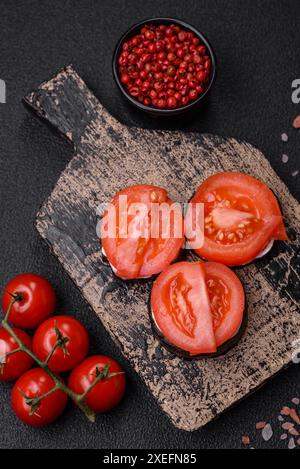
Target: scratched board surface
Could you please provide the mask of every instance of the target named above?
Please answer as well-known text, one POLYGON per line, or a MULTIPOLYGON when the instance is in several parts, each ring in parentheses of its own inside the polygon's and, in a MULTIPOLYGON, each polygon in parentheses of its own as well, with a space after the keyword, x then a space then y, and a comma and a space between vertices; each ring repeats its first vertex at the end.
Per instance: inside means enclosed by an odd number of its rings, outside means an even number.
POLYGON ((144 380, 162 408, 178 428, 193 431, 203 426, 262 385, 291 362, 294 342, 299 339, 300 321, 299 303, 300 297, 300 257, 299 242, 300 206, 273 170, 263 154, 249 144, 233 139, 204 134, 145 130, 126 127, 111 116, 90 91, 72 67, 67 67, 26 97, 25 102, 40 116, 52 124, 74 145, 75 155, 61 176, 52 193, 37 215, 37 228, 121 350, 144 380), (148 312, 148 302, 151 282, 125 283, 115 278, 102 256, 96 228, 99 221, 98 205, 109 200, 118 190, 133 184, 147 183, 165 187, 172 199, 182 203, 189 200, 200 183, 211 174, 223 171, 242 171, 257 177, 271 187, 281 202, 290 238, 290 243, 278 243, 266 258, 236 271, 245 285, 248 306, 249 322, 246 332, 238 345, 221 358, 186 361, 171 354, 153 337, 148 312))

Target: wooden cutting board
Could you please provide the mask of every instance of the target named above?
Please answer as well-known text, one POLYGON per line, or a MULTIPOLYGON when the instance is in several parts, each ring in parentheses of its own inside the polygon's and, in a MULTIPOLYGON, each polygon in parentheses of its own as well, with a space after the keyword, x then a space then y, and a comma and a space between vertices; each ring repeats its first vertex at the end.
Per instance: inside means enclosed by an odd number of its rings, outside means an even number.
POLYGON ((203 426, 260 386, 292 362, 293 342, 300 338, 300 316, 299 311, 300 289, 300 257, 299 244, 300 206, 273 170, 262 153, 247 143, 211 135, 177 132, 143 130, 122 125, 107 112, 72 68, 68 67, 26 97, 25 102, 40 116, 52 124, 74 145, 75 155, 61 176, 54 190, 37 215, 37 229, 127 358, 146 383, 162 408, 178 428, 193 431, 203 426), (189 362, 172 355, 162 347, 152 334, 147 307, 151 282, 129 284, 116 279, 102 257, 96 228, 99 221, 98 205, 109 201, 116 192, 129 185, 143 183, 155 184, 167 188, 172 199, 181 202, 188 201, 199 184, 211 174, 222 171, 243 171, 259 178, 272 188, 280 200, 288 228, 291 243, 278 243, 266 258, 237 271, 245 286, 249 312, 249 323, 246 333, 238 345, 223 357, 189 362))

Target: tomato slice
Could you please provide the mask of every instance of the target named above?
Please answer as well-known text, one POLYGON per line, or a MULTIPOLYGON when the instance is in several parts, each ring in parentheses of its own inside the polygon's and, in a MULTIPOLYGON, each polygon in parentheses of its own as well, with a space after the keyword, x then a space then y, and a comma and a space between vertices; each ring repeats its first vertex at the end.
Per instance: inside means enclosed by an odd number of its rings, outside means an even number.
POLYGON ((226 266, 222 264, 207 261, 204 265, 206 280, 213 319, 213 325, 217 347, 219 347, 237 335, 243 321, 243 315, 245 308, 245 298, 244 289, 241 282, 235 273, 226 266))
POLYGON ((151 303, 153 319, 158 329, 169 342, 177 347, 194 355, 214 353, 217 349, 213 327, 213 321, 203 265, 200 263, 179 262, 170 266, 158 277, 154 284, 151 295, 151 303))
MULTIPOLYGON (((192 233, 191 224, 194 232, 204 232, 204 244, 194 249, 199 256, 209 260, 223 263, 227 265, 243 265, 252 261, 265 249, 272 240, 288 240, 280 208, 272 191, 263 183, 251 176, 240 173, 219 173, 209 178, 200 186, 190 204, 186 220, 186 233, 192 233), (196 204, 204 203, 204 227, 194 214, 196 204)), ((193 236, 189 234, 189 241, 193 241, 193 236)))
POLYGON ((205 262, 181 262, 168 267, 158 278, 154 284, 151 295, 151 302, 152 316, 157 329, 169 343, 193 356, 203 355, 216 353, 219 347, 231 340, 237 335, 242 325, 245 306, 245 297, 243 287, 237 275, 224 265, 212 262, 205 262))
POLYGON ((181 209, 169 199, 165 189, 149 185, 139 185, 127 188, 118 193, 112 200, 105 212, 101 225, 101 236, 102 248, 116 275, 124 279, 146 278, 159 273, 175 260, 183 246, 184 240, 184 224, 181 209))

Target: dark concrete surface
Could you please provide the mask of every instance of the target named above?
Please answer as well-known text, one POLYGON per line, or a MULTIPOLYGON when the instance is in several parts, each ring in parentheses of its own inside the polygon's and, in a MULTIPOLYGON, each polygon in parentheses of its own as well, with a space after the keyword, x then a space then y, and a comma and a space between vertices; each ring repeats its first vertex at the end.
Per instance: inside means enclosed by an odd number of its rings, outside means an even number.
POLYGON ((70 406, 60 421, 48 429, 38 430, 27 428, 15 419, 9 405, 11 385, 0 385, 0 413, 1 419, 0 448, 132 448, 163 449, 240 448, 242 435, 252 435, 254 447, 287 447, 286 443, 279 443, 280 428, 277 417, 281 407, 300 394, 300 367, 295 365, 204 430, 189 434, 175 429, 161 412, 141 381, 130 368, 62 269, 34 230, 34 219, 38 208, 50 192, 72 154, 72 149, 62 139, 29 113, 21 104, 22 97, 42 81, 51 77, 59 68, 72 63, 110 112, 126 124, 157 129, 164 124, 130 110, 122 100, 113 82, 111 71, 111 58, 114 46, 121 34, 133 23, 150 16, 174 16, 192 23, 206 34, 214 46, 218 59, 218 80, 208 105, 192 120, 179 123, 186 131, 208 132, 245 139, 263 150, 295 197, 300 197, 299 177, 292 175, 300 167, 299 132, 292 129, 293 118, 300 113, 300 106, 291 102, 292 82, 299 77, 300 5, 298 0, 129 0, 74 1, 44 0, 2 1, 0 5, 0 76, 7 84, 7 104, 0 104, 0 288, 15 274, 24 271, 35 271, 49 278, 57 289, 60 312, 72 313, 86 324, 91 334, 92 351, 109 354, 119 359, 128 372, 129 386, 124 403, 111 414, 99 417, 95 425, 89 424, 79 412, 70 406), (266 444, 255 431, 255 422, 268 419, 272 424, 276 435, 266 444), (284 132, 290 137, 286 144, 280 140, 284 132), (289 155, 289 162, 283 165, 282 154, 289 155))

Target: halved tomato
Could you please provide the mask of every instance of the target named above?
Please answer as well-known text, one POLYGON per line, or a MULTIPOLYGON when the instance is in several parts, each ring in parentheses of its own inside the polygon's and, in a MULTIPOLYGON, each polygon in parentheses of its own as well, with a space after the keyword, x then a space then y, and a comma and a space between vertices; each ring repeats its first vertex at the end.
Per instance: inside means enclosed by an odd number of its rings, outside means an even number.
POLYGON ((176 259, 184 243, 184 223, 180 206, 169 199, 165 189, 149 185, 139 185, 124 189, 116 195, 106 209, 101 224, 101 238, 103 253, 107 258, 116 275, 124 279, 146 278, 159 273, 176 259))
POLYGON ((205 274, 213 319, 213 325, 217 347, 219 347, 237 335, 240 329, 243 321, 243 315, 245 308, 245 297, 243 285, 235 273, 226 266, 222 264, 211 262, 204 263, 205 274))
POLYGON ((205 271, 202 263, 198 262, 194 263, 185 262, 181 262, 172 265, 162 272, 154 284, 151 294, 151 304, 153 319, 158 329, 169 342, 177 347, 194 355, 213 353, 217 350, 213 326, 213 320, 205 277, 205 271))
MULTIPOLYGON (((287 236, 280 207, 272 191, 264 184, 252 176, 240 173, 219 173, 209 178, 200 186, 190 204, 186 219, 186 233, 204 232, 204 240, 203 245, 194 249, 199 256, 209 260, 223 263, 227 265, 241 265, 246 264, 258 257, 273 240, 287 240, 287 236), (204 227, 194 214, 196 204, 204 204, 204 227)), ((193 242, 193 237, 189 233, 189 241, 193 242)))
POLYGON ((245 299, 243 286, 234 272, 224 265, 210 262, 204 263, 200 261, 195 263, 187 262, 178 263, 168 267, 158 278, 154 284, 151 295, 151 312, 153 320, 158 331, 168 343, 183 351, 188 352, 190 356, 196 356, 216 353, 220 347, 236 337, 241 328, 245 306, 245 299))

